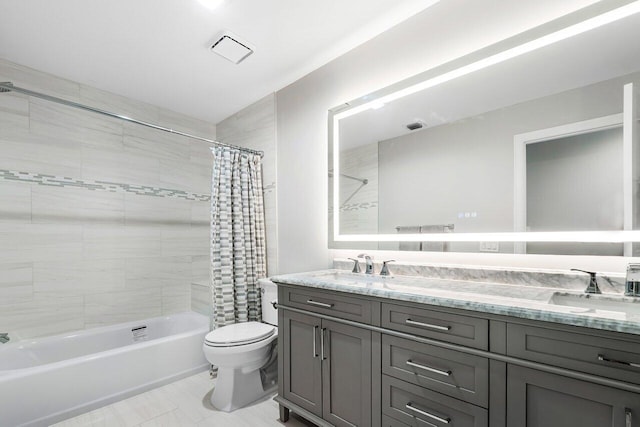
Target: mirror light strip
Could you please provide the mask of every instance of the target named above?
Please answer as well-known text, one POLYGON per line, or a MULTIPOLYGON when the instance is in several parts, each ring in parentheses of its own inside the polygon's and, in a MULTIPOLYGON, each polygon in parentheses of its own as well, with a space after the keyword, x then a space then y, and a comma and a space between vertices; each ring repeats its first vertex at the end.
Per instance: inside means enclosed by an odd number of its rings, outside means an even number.
MULTIPOLYGON (((402 241, 412 242, 416 241, 423 242, 439 241, 458 242, 474 242, 478 241, 487 242, 583 242, 620 243, 634 241, 640 241, 640 230, 636 231, 582 231, 560 232, 516 232, 494 233, 452 233, 430 234, 402 234, 402 241)), ((335 235, 335 241, 352 242, 398 242, 400 237, 396 234, 387 234, 371 235, 360 234, 356 235, 335 235)))
POLYGON ((345 111, 336 114, 337 119, 342 119, 364 111, 426 89, 430 88, 491 66, 536 50, 560 41, 586 32, 640 12, 640 0, 631 3, 581 22, 498 53, 456 69, 400 90, 345 111))

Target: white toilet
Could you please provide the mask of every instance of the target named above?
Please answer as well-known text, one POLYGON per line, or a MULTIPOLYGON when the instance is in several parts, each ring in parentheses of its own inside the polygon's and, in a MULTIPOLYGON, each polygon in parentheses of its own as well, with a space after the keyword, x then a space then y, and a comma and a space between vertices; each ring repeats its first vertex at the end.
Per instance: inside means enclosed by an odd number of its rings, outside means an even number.
POLYGON ((223 411, 229 412, 242 407, 262 397, 268 392, 275 388, 275 374, 267 378, 262 368, 267 364, 275 369, 275 341, 277 337, 277 310, 272 303, 277 300, 277 286, 268 279, 260 279, 258 283, 262 294, 262 322, 249 322, 233 324, 216 329, 207 334, 203 346, 205 356, 211 364, 218 367, 218 375, 216 385, 211 397, 211 402, 214 407, 223 411))

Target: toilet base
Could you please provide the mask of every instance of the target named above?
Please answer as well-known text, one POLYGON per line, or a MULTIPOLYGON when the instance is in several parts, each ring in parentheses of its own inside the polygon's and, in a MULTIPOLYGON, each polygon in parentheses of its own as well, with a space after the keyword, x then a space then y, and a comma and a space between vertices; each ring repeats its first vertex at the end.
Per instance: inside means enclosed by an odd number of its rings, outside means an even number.
POLYGON ((241 368, 237 369, 231 369, 219 368, 217 381, 211 397, 211 403, 216 409, 227 412, 231 412, 257 400, 267 394, 270 390, 264 391, 259 368, 249 372, 243 372, 241 368))

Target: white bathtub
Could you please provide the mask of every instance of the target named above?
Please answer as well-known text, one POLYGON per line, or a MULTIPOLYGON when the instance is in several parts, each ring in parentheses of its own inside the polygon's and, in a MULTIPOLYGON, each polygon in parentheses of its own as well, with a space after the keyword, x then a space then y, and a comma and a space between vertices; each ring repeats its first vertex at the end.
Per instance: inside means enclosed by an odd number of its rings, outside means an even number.
POLYGON ((191 312, 187 312, 168 316, 98 328, 38 339, 33 339, 0 345, 0 423, 1 427, 26 426, 44 426, 181 378, 208 369, 208 364, 202 352, 202 344, 209 329, 207 317, 191 312))

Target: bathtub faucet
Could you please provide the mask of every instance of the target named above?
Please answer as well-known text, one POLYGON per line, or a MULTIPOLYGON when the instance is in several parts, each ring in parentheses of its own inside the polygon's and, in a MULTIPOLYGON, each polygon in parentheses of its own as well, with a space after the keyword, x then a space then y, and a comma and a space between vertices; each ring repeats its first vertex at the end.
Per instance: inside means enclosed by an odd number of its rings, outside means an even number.
POLYGON ((0 344, 3 344, 9 341, 10 341, 9 334, 7 333, 0 333, 0 344))

